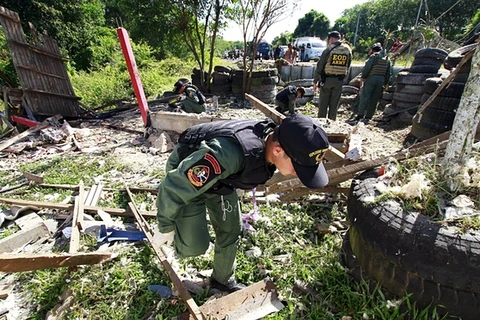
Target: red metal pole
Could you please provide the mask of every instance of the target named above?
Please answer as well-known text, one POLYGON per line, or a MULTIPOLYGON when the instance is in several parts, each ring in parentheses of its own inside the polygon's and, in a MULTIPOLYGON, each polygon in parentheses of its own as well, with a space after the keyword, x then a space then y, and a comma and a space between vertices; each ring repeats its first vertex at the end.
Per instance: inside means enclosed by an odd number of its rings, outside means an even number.
POLYGON ((130 44, 128 33, 124 28, 117 28, 117 33, 120 41, 123 54, 125 58, 128 69, 140 110, 145 127, 150 126, 150 119, 148 105, 144 92, 141 80, 136 63, 132 48, 130 44))

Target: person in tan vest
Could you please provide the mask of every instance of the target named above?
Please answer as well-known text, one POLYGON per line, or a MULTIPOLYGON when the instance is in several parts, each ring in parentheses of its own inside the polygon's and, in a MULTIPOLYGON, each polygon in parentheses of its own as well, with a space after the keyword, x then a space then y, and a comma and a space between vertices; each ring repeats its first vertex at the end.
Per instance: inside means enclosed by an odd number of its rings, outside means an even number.
POLYGON ((336 120, 337 111, 342 91, 343 82, 348 73, 352 58, 351 48, 345 43, 341 43, 341 34, 337 31, 333 31, 328 34, 327 42, 328 44, 327 49, 324 50, 317 64, 314 79, 314 93, 320 86, 320 97, 318 117, 323 118, 327 117, 332 120, 336 120))

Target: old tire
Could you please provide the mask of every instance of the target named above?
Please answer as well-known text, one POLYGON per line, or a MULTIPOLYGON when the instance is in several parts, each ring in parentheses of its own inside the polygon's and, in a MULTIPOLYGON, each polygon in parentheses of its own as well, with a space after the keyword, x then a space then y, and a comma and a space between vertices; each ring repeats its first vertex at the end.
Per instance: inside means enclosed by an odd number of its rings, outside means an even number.
POLYGON ((422 85, 424 84, 427 78, 434 77, 438 76, 438 74, 426 73, 411 73, 404 71, 402 71, 397 74, 396 81, 397 85, 400 84, 422 85))
MULTIPOLYGON (((465 87, 465 83, 461 82, 456 82, 452 81, 445 87, 440 91, 439 95, 448 97, 461 98, 465 87)), ((425 94, 433 94, 438 87, 443 83, 443 79, 438 77, 428 78, 425 83, 424 90, 425 94)))
POLYGON ((411 293, 411 299, 417 303, 417 307, 424 308, 432 304, 436 306, 439 313, 460 316, 464 320, 478 319, 480 308, 480 233, 460 235, 454 229, 432 221, 426 216, 416 213, 406 211, 398 201, 391 200, 366 204, 364 200, 380 195, 375 187, 376 178, 366 175, 359 175, 352 183, 348 200, 348 215, 350 222, 349 234, 352 251, 365 271, 388 290, 399 297, 411 293))
POLYGON ((452 69, 458 65, 458 64, 467 53, 473 50, 477 47, 477 43, 472 43, 474 44, 467 45, 459 48, 449 53, 444 62, 444 65, 445 69, 451 70, 452 69))

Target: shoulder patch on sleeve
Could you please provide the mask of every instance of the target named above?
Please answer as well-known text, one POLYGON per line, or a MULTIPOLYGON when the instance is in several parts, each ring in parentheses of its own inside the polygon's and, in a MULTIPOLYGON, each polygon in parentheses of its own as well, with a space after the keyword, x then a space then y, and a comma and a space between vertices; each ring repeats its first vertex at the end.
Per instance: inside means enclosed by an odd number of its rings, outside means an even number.
POLYGON ((185 173, 188 179, 192 185, 199 189, 219 175, 224 171, 224 169, 213 155, 209 153, 206 153, 203 158, 198 161, 189 168, 185 173))

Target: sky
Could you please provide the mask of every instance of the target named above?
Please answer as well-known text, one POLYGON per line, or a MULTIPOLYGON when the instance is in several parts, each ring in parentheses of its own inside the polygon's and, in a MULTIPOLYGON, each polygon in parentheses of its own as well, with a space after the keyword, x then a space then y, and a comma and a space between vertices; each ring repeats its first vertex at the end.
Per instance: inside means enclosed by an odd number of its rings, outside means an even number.
MULTIPOLYGON (((293 32, 297 25, 300 18, 313 9, 326 15, 332 25, 341 15, 341 14, 345 9, 350 8, 358 4, 364 3, 370 0, 332 0, 328 1, 322 0, 296 0, 298 4, 298 9, 290 16, 286 19, 271 26, 265 35, 265 39, 270 42, 277 36, 286 31, 293 32)), ((223 33, 224 39, 228 41, 243 41, 241 27, 232 22, 229 27, 223 33)))

